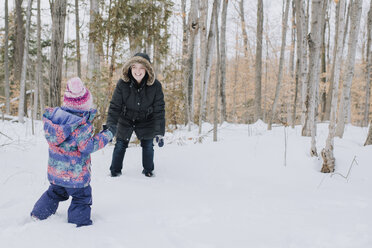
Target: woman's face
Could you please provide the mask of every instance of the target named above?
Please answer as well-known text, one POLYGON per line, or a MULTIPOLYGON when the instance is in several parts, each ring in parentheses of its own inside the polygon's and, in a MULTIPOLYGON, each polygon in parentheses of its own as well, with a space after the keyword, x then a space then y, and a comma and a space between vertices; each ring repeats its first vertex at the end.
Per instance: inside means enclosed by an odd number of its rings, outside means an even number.
POLYGON ((142 64, 138 63, 134 63, 131 67, 131 69, 132 75, 137 82, 138 83, 142 82, 141 81, 144 77, 146 73, 146 69, 145 68, 142 64))

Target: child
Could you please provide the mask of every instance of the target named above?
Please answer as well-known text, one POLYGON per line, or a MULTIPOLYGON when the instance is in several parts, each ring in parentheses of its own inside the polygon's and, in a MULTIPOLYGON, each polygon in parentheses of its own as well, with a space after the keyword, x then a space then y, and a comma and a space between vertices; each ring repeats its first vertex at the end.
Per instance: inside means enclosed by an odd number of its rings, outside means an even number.
POLYGON ((56 212, 59 202, 67 200, 72 195, 71 205, 68 210, 68 222, 76 224, 78 227, 92 224, 91 215, 91 211, 92 199, 90 182, 91 178, 91 160, 90 153, 94 152, 104 147, 113 138, 113 134, 110 129, 102 131, 93 137, 93 128, 91 123, 96 113, 96 109, 92 109, 92 95, 79 78, 75 77, 68 81, 66 90, 64 94, 64 107, 48 108, 43 116, 45 136, 49 146, 48 177, 50 184, 49 188, 40 198, 36 203, 30 215, 35 219, 43 220, 56 212))

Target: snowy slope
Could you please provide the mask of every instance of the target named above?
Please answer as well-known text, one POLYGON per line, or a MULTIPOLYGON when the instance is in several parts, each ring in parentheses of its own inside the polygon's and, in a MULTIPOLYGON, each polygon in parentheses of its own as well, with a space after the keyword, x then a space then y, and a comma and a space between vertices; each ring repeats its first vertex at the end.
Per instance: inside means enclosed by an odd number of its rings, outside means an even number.
MULTIPOLYGON (((294 247, 365 248, 372 247, 372 169, 371 162, 372 146, 363 147, 368 129, 351 126, 347 126, 344 139, 335 139, 336 172, 346 176, 354 157, 356 161, 347 180, 338 174, 320 174, 321 159, 309 157, 310 138, 300 136, 301 129, 274 127, 272 131, 266 131, 266 124, 259 122, 253 125, 224 124, 219 131, 219 142, 212 142, 212 133, 207 134, 202 144, 195 143, 197 128, 190 133, 182 129, 167 135, 165 148, 155 148, 155 178, 146 178, 141 173, 141 147, 131 146, 125 157, 123 175, 118 178, 110 178, 109 173, 113 144, 92 155, 93 173, 92 179, 93 197, 92 216, 93 226, 79 228, 67 223, 67 209, 70 201, 61 203, 56 214, 45 221, 33 222, 28 215, 35 202, 49 185, 46 177, 47 149, 40 122, 36 122, 36 135, 31 135, 31 123, 21 124, 0 121, 0 131, 14 140, 0 134, 0 247, 129 247, 176 248, 247 247, 294 247), (284 135, 287 135, 287 156, 284 158, 285 144, 284 135)), ((327 124, 319 124, 317 141, 318 153, 324 146, 328 130, 327 124)), ((206 124, 203 129, 206 133, 212 127, 206 124)))

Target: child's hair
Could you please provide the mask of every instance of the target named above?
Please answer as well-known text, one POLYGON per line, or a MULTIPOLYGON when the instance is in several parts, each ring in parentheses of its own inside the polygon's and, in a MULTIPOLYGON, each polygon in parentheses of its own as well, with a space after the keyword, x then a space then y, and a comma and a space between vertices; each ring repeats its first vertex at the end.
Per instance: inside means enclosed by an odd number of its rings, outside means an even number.
POLYGON ((90 92, 84 85, 84 84, 79 77, 75 77, 68 80, 66 88, 64 95, 63 105, 69 107, 80 110, 87 110, 91 109, 93 105, 93 101, 92 96, 90 92))

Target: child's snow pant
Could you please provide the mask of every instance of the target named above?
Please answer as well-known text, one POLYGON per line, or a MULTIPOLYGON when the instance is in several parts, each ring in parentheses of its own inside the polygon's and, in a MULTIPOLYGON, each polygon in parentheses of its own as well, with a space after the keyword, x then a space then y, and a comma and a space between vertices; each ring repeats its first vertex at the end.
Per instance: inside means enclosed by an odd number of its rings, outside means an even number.
POLYGON ((68 188, 52 184, 51 184, 48 189, 40 198, 36 203, 31 213, 31 215, 41 220, 45 219, 56 212, 60 201, 66 201, 71 195, 72 199, 71 204, 68 210, 68 222, 71 223, 76 224, 78 227, 92 224, 91 218, 91 209, 92 201, 91 186, 89 185, 83 188, 68 188))

